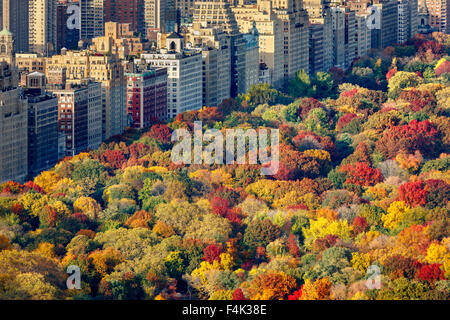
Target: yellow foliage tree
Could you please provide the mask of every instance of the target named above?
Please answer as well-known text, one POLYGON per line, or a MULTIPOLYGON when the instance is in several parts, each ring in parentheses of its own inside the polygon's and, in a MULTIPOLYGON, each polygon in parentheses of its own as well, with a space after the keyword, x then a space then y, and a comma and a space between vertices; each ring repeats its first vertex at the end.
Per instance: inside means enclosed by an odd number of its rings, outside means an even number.
POLYGON ((347 220, 330 221, 320 216, 317 220, 310 220, 310 224, 309 228, 302 228, 303 233, 306 239, 305 242, 305 247, 310 248, 317 238, 324 237, 327 235, 335 235, 344 240, 349 240, 351 235, 352 227, 353 226, 349 226, 347 220))
POLYGON ((394 201, 389 207, 386 214, 382 216, 382 220, 384 223, 384 227, 388 228, 388 229, 392 230, 398 227, 400 223, 404 220, 406 214, 409 212, 410 208, 404 201, 394 201))
POLYGON ((34 183, 35 183, 41 187, 44 191, 48 193, 53 191, 56 185, 60 178, 54 171, 43 171, 43 172, 36 177, 35 176, 34 183))
POLYGON ((364 273, 365 273, 368 267, 370 266, 371 262, 371 258, 369 254, 367 253, 363 253, 356 252, 352 253, 352 261, 351 259, 352 267, 356 270, 358 270, 364 273))
POLYGON ((95 199, 88 197, 80 197, 74 202, 73 206, 75 212, 79 212, 83 213, 87 216, 92 219, 95 219, 100 211, 102 210, 100 205, 99 205, 95 199))
POLYGON ((321 279, 317 279, 313 282, 309 279, 307 279, 302 287, 302 293, 299 300, 328 300, 330 295, 330 291, 332 284, 326 277, 321 279))

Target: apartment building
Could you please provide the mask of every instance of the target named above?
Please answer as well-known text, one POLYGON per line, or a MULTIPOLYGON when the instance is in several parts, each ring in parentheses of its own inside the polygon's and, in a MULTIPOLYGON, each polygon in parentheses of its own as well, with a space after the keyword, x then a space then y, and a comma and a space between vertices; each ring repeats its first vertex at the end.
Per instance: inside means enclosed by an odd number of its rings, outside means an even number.
POLYGON ((153 68, 166 68, 168 77, 167 94, 167 114, 168 118, 172 118, 182 112, 202 109, 203 98, 201 92, 203 92, 203 80, 202 73, 203 59, 201 53, 195 50, 186 50, 184 47, 184 39, 179 35, 174 33, 166 38, 166 49, 161 49, 155 52, 142 54, 140 59, 135 62, 139 64, 146 63, 153 68))
POLYGON ((30 177, 34 177, 43 171, 47 170, 55 165, 58 160, 58 99, 50 93, 45 91, 45 77, 44 73, 34 72, 27 76, 27 85, 24 90, 24 94, 28 102, 28 173, 30 177))
POLYGON ((4 61, 0 61, 0 133, 1 137, 0 142, 0 183, 12 180, 24 182, 28 173, 28 153, 27 149, 28 143, 28 136, 26 133, 28 130, 28 107, 27 100, 21 95, 20 90, 17 86, 14 73, 11 65, 4 61))
POLYGON ((128 116, 131 121, 130 126, 134 128, 141 129, 150 127, 153 122, 160 120, 165 121, 167 117, 167 68, 157 68, 159 69, 138 70, 134 73, 127 73, 127 112, 128 116))
POLYGON ((203 92, 202 97, 203 99, 202 106, 218 106, 223 100, 228 99, 231 95, 231 55, 230 38, 224 33, 220 27, 216 28, 203 27, 198 23, 194 23, 192 27, 188 28, 188 31, 185 36, 185 41, 189 49, 194 49, 202 53, 202 64, 203 92))
POLYGON ((56 0, 34 0, 29 2, 29 52, 36 53, 46 56, 53 54, 56 50, 57 46, 56 9, 56 0))
POLYGON ((13 35, 14 41, 14 52, 28 52, 29 48, 28 42, 29 38, 29 19, 28 15, 29 11, 29 0, 0 0, 0 4, 2 5, 2 29, 6 29, 10 31, 13 35))
POLYGON ((56 55, 46 60, 46 75, 48 76, 52 71, 66 69, 66 80, 81 80, 89 78, 101 83, 102 87, 103 140, 107 139, 112 136, 120 134, 124 131, 127 123, 126 106, 126 82, 123 67, 120 60, 117 55, 111 54, 103 54, 89 50, 75 51, 63 50, 60 55, 56 55))

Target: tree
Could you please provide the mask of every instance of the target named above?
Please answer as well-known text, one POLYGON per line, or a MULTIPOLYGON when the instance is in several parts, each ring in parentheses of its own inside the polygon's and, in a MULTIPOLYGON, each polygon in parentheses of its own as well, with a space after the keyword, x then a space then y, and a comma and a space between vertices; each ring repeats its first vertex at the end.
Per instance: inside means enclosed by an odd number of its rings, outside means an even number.
POLYGON ((361 162, 357 162, 354 164, 348 164, 341 167, 340 171, 347 174, 347 178, 345 183, 350 184, 355 184, 363 186, 369 186, 374 185, 382 181, 383 179, 381 172, 379 168, 374 169, 370 167, 367 163, 361 162))
POLYGON ((405 202, 407 204, 412 207, 418 206, 422 206, 426 204, 427 192, 424 188, 424 184, 421 180, 416 182, 408 182, 401 185, 398 190, 398 199, 405 202))
POLYGON ((244 234, 243 241, 244 245, 253 250, 256 250, 256 248, 261 246, 264 247, 268 244, 273 241, 280 236, 280 229, 275 225, 268 219, 261 220, 255 220, 250 223, 247 227, 244 234))
POLYGON ((397 98, 403 89, 412 87, 416 87, 423 82, 423 79, 419 77, 416 73, 403 71, 398 71, 390 80, 388 84, 390 98, 397 98))
POLYGON ((317 72, 312 80, 312 86, 314 87, 315 91, 315 92, 314 96, 319 99, 321 99, 329 97, 333 95, 334 86, 332 74, 325 72, 317 72))
POLYGON ((287 296, 297 285, 295 279, 283 272, 279 272, 269 271, 269 272, 260 274, 255 277, 248 285, 246 290, 248 297, 252 300, 281 300, 287 297, 287 296))
POLYGON ((312 87, 311 80, 307 74, 304 70, 300 70, 290 82, 289 85, 289 94, 293 97, 297 98, 298 97, 306 97, 314 95, 314 90, 312 87))
POLYGON ((330 295, 331 282, 326 278, 316 279, 313 283, 310 279, 306 279, 305 284, 301 288, 301 294, 299 298, 301 300, 328 300, 330 295))
POLYGON ((435 155, 441 150, 441 142, 439 138, 439 133, 433 124, 427 120, 421 121, 413 120, 408 124, 397 126, 392 126, 387 130, 384 131, 382 136, 376 143, 376 150, 382 152, 385 157, 390 159, 395 157, 400 150, 411 154, 417 150, 424 154, 430 155, 430 157, 435 155))

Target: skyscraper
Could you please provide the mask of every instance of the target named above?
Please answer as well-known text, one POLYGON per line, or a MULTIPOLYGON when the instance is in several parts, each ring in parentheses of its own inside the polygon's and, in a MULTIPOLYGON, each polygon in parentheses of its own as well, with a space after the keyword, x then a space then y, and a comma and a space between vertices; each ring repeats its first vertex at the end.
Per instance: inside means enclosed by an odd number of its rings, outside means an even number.
POLYGON ((56 49, 57 40, 56 17, 56 0, 34 0, 29 2, 29 51, 45 55, 51 55, 56 49))
POLYGON ((58 101, 56 97, 45 91, 45 76, 43 73, 35 72, 27 75, 27 86, 24 90, 24 94, 28 101, 28 173, 32 178, 41 172, 54 166, 58 159, 58 101))
POLYGON ((28 0, 0 0, 2 5, 2 9, 3 27, 9 30, 13 34, 14 42, 14 52, 28 52, 28 38, 29 28, 28 13, 29 11, 28 0))
POLYGON ((0 133, 1 137, 0 142, 0 183, 5 181, 14 180, 24 182, 28 172, 28 155, 27 151, 28 137, 26 133, 28 129, 28 116, 27 101, 20 95, 20 90, 17 86, 15 79, 14 71, 11 65, 6 62, 0 56, 0 133))
POLYGON ((426 6, 429 11, 429 23, 431 27, 436 29, 437 31, 449 34, 450 32, 450 0, 426 0, 426 6))
POLYGON ((417 33, 419 24, 418 19, 418 0, 398 0, 398 33, 397 40, 399 43, 403 43, 410 39, 417 33))
POLYGON ((84 41, 88 41, 92 38, 104 35, 104 0, 80 0, 81 20, 80 39, 84 41))
POLYGON ((243 36, 239 29, 235 16, 229 1, 225 0, 200 0, 195 2, 193 21, 199 23, 204 27, 221 27, 224 32, 230 37, 231 59, 231 96, 234 97, 239 93, 245 92, 245 53, 243 36))
POLYGON ((138 32, 145 35, 144 12, 144 0, 104 0, 104 16, 105 22, 115 22, 123 24, 125 23, 130 24, 130 29, 134 32, 138 32))

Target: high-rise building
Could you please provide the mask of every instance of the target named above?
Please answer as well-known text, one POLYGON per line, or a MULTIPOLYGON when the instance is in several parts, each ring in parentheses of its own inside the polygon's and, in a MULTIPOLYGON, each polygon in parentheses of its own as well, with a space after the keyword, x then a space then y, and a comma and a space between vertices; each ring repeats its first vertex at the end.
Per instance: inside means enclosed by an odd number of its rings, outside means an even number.
POLYGON ((430 19, 430 15, 426 2, 426 0, 419 0, 418 3, 418 33, 422 33, 426 34, 431 32, 430 19))
POLYGON ((15 64, 14 54, 13 35, 8 29, 4 28, 0 33, 0 61, 4 61, 11 65, 13 69, 15 64))
POLYGON ((14 42, 14 52, 27 52, 29 48, 28 44, 29 24, 29 20, 28 16, 29 8, 28 0, 0 0, 2 7, 2 28, 6 28, 13 34, 14 42))
POLYGON ((30 177, 34 177, 41 172, 54 166, 58 159, 58 101, 55 96, 45 91, 45 77, 44 73, 34 72, 27 76, 27 86, 24 90, 24 94, 28 101, 28 173, 30 177))
POLYGON ((354 60, 357 56, 357 25, 356 21, 355 12, 346 7, 345 10, 345 37, 344 35, 345 43, 345 68, 349 68, 354 60))
POLYGON ((245 64, 244 81, 245 85, 242 91, 246 92, 250 89, 252 85, 255 85, 259 83, 259 72, 260 68, 259 57, 259 32, 256 27, 256 23, 249 33, 243 34, 244 43, 245 59, 245 64))
POLYGON ((338 6, 331 6, 332 28, 332 33, 333 37, 332 40, 333 56, 332 54, 333 60, 333 66, 340 68, 345 69, 345 8, 338 6))
POLYGON ((43 55, 48 56, 55 52, 57 45, 56 11, 56 0, 34 0, 29 2, 29 51, 43 55))
POLYGON ((194 23, 199 23, 203 27, 209 27, 214 28, 220 26, 225 33, 230 37, 231 59, 231 96, 234 97, 240 93, 244 93, 246 85, 244 76, 246 67, 245 64, 245 44, 242 33, 246 33, 246 31, 241 32, 236 20, 235 15, 229 1, 225 0, 199 0, 195 2, 194 9, 194 15, 193 19, 194 23))
POLYGON ((363 56, 367 54, 371 48, 371 31, 367 25, 369 14, 355 14, 356 27, 356 31, 357 53, 357 57, 363 56))
POLYGON ((192 27, 188 29, 188 31, 185 36, 185 41, 189 48, 198 50, 202 54, 203 64, 203 69, 202 73, 203 81, 203 106, 217 106, 224 100, 229 98, 231 94, 231 56, 230 39, 220 28, 201 27, 200 23, 194 23, 192 27))
POLYGON ((321 72, 325 70, 324 65, 324 45, 326 45, 324 42, 324 23, 311 23, 309 27, 309 72, 312 76, 318 72, 321 72))
POLYGON ((320 71, 328 71, 333 65, 333 52, 332 39, 333 35, 331 11, 330 10, 330 2, 327 0, 304 0, 303 3, 305 9, 308 13, 310 23, 309 42, 309 54, 310 68, 314 68, 308 72, 312 75, 320 71))
POLYGON ((67 80, 81 80, 89 78, 101 83, 102 89, 103 140, 108 139, 109 137, 123 133, 127 123, 126 106, 126 84, 123 67, 120 60, 117 55, 97 53, 89 50, 75 51, 67 51, 63 50, 60 55, 56 55, 46 60, 46 72, 47 78, 52 71, 65 69, 67 80))
POLYGON ((271 0, 259 0, 257 6, 251 5, 245 5, 232 8, 239 26, 240 33, 247 33, 254 27, 254 22, 259 33, 259 59, 261 63, 266 65, 270 73, 270 84, 279 88, 283 86, 284 82, 285 47, 284 46, 284 23, 274 12, 271 0))
POLYGON ((166 38, 166 49, 162 49, 158 52, 141 54, 141 60, 136 60, 137 64, 146 63, 153 68, 167 68, 168 79, 167 94, 167 98, 168 118, 173 118, 178 114, 187 111, 198 110, 202 108, 202 85, 203 81, 202 74, 202 55, 198 51, 185 49, 183 39, 180 35, 173 33, 166 38))
POLYGON ((104 0, 104 16, 105 22, 116 22, 122 24, 130 24, 130 29, 134 32, 138 32, 144 35, 145 34, 144 15, 144 0, 104 0))
POLYGON ((397 43, 398 25, 398 11, 397 0, 373 0, 372 6, 377 7, 380 13, 380 29, 372 29, 372 47, 382 49, 393 44, 397 43))
POLYGON ((26 133, 28 129, 28 109, 26 99, 22 97, 20 90, 17 86, 14 73, 13 66, 4 61, 0 61, 0 161, 0 183, 11 180, 23 182, 28 174, 28 154, 27 150, 28 142, 28 136, 26 133))
POLYGON ((192 22, 192 18, 194 10, 195 2, 197 0, 176 0, 175 4, 177 9, 178 10, 180 15, 180 19, 182 23, 185 22, 187 23, 192 22))
POLYGON ((398 0, 398 29, 397 42, 401 43, 405 42, 414 36, 418 31, 418 23, 419 25, 418 16, 418 0, 398 0))
POLYGON ((283 52, 284 56, 283 69, 283 76, 286 84, 288 79, 292 79, 299 70, 303 70, 308 73, 309 65, 309 52, 308 48, 309 44, 309 37, 308 26, 309 28, 308 12, 302 8, 302 0, 272 0, 274 12, 282 22, 283 28, 283 52))
POLYGON ((87 42, 91 39, 95 37, 99 37, 104 35, 104 0, 80 0, 81 23, 80 35, 80 39, 87 42))
POLYGON ((169 32, 174 32, 178 31, 178 12, 175 5, 175 0, 144 0, 144 25, 146 32, 150 31, 169 32))
POLYGON ((74 5, 78 6, 79 3, 72 0, 57 1, 56 25, 57 31, 57 43, 56 52, 60 53, 62 48, 73 50, 78 48, 78 43, 80 39, 80 30, 74 27, 69 28, 68 23, 71 16, 69 8, 74 5))
POLYGON ((91 79, 83 79, 81 80, 70 80, 66 83, 70 86, 77 85, 77 86, 86 87, 88 91, 88 149, 93 150, 97 149, 101 145, 102 141, 102 86, 100 82, 95 81, 91 79))
POLYGON ((87 87, 73 84, 62 90, 54 90, 53 94, 57 96, 58 100, 58 130, 65 135, 65 154, 68 156, 72 156, 88 149, 88 111, 89 91, 87 87))
POLYGON ((450 34, 450 0, 426 0, 426 6, 429 12, 429 25, 437 31, 445 33, 450 34))
POLYGON ((359 15, 369 15, 369 22, 371 33, 371 48, 377 48, 382 49, 386 47, 397 43, 398 27, 398 7, 397 0, 346 0, 344 4, 359 15))
POLYGON ((160 120, 166 120, 167 116, 167 69, 163 68, 157 68, 159 69, 138 70, 134 73, 127 73, 127 110, 128 116, 132 121, 131 126, 138 129, 149 128, 153 122, 160 120))

